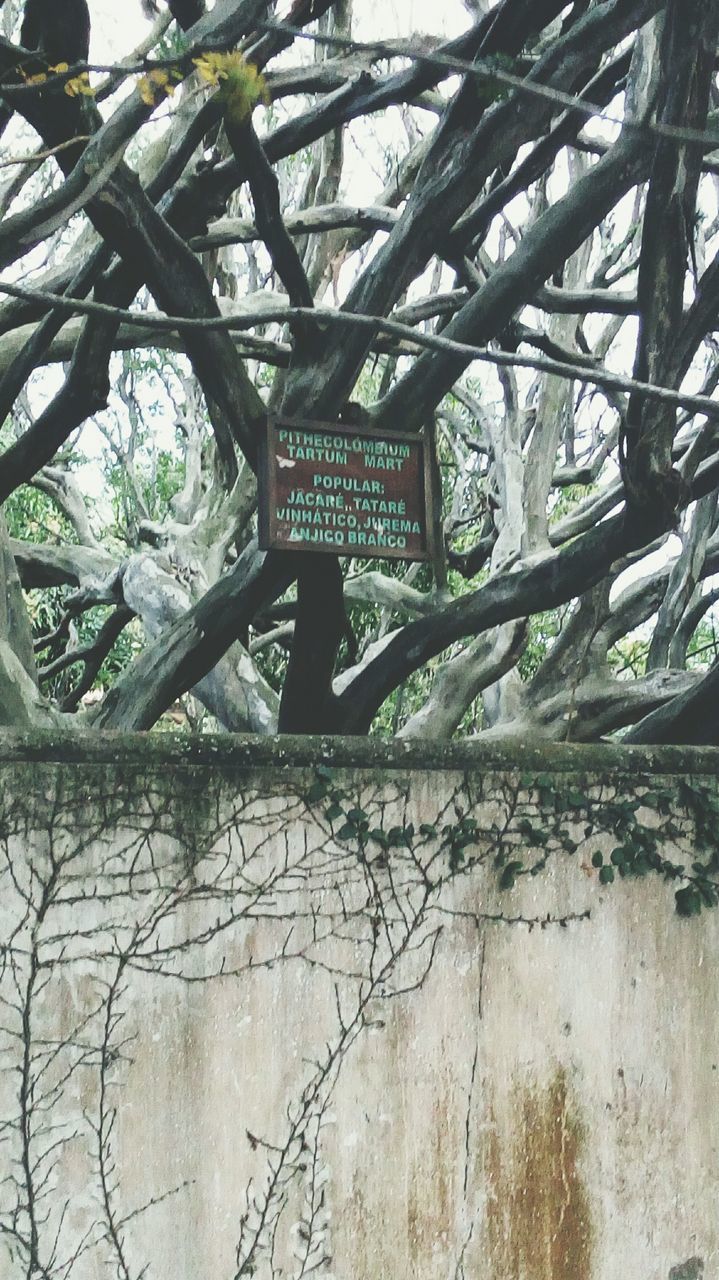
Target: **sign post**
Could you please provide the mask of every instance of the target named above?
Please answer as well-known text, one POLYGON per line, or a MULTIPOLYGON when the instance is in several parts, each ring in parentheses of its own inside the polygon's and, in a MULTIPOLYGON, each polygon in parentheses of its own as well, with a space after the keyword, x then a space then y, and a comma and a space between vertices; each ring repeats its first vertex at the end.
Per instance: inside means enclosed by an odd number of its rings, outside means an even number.
POLYGON ((326 552, 336 555, 413 560, 429 560, 432 524, 430 511, 431 475, 427 445, 424 436, 397 432, 381 432, 339 424, 275 418, 269 420, 260 454, 259 481, 259 544, 262 549, 326 552))

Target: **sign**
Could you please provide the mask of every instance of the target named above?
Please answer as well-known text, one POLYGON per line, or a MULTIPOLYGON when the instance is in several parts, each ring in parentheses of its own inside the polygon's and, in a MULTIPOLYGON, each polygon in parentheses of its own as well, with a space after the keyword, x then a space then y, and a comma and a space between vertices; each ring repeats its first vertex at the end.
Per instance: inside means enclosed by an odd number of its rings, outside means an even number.
POLYGON ((260 548, 320 552, 370 558, 428 559, 431 522, 427 511, 431 486, 427 446, 423 437, 408 433, 380 432, 349 426, 277 418, 269 420, 260 458, 258 482, 260 548))

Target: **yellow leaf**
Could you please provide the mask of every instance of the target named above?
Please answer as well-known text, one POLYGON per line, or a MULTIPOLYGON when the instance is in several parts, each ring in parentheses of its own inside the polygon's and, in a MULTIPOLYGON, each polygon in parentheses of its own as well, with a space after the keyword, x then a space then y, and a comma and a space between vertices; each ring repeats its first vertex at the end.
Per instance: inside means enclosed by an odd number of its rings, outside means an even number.
POLYGON ((65 94, 71 97, 82 96, 95 97, 95 91, 90 82, 88 72, 82 72, 80 75, 66 82, 64 89, 65 94))
POLYGON ((262 101, 268 106, 271 100, 266 82, 255 65, 246 61, 241 52, 215 53, 210 52, 194 60, 200 76, 208 83, 219 88, 228 118, 237 123, 243 123, 250 115, 255 105, 262 101))
POLYGON ((208 83, 214 86, 218 85, 220 80, 226 76, 225 62, 234 55, 210 52, 193 60, 201 77, 208 83))
POLYGON ((175 86, 171 81, 169 73, 161 69, 154 69, 139 79, 137 87, 143 102, 150 106, 154 106, 166 96, 171 96, 174 92, 175 86))
POLYGON ((144 75, 138 82, 138 89, 141 99, 147 106, 155 106, 155 100, 153 87, 148 77, 144 75))

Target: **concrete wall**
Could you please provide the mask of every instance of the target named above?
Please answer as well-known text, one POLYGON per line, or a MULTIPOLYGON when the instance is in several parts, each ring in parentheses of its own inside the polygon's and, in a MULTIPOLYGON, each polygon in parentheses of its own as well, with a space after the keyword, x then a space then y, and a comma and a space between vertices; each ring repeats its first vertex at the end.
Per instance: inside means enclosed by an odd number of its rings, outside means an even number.
POLYGON ((654 830, 663 857, 689 867, 696 836, 686 780, 709 802, 718 795, 719 752, 460 746, 438 750, 377 743, 107 738, 77 743, 36 737, 3 740, 0 751, 0 1277, 81 1280, 225 1280, 318 1275, 345 1280, 701 1280, 719 1279, 719 911, 684 920, 673 912, 676 885, 655 873, 602 886, 591 854, 612 852, 622 803, 640 800, 631 829, 654 830), (407 843, 384 851, 381 841, 338 835, 352 809, 374 832, 403 828, 407 843), (498 887, 507 858, 525 862, 513 888, 498 887), (462 853, 456 849, 462 821, 477 823, 462 853), (327 820, 333 804, 346 816, 327 820))

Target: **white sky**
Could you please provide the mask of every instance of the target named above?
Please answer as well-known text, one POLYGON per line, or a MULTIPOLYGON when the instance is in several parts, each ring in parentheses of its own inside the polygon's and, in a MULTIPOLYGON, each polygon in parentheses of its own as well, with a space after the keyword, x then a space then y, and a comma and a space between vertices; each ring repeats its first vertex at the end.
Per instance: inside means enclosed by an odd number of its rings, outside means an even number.
MULTIPOLYGON (((355 0, 353 18, 356 37, 362 39, 404 37, 419 33, 454 35, 467 28, 471 19, 460 0, 355 0)), ((105 62, 126 55, 142 39, 148 28, 147 21, 142 14, 140 0, 88 0, 92 19, 92 39, 91 56, 94 61, 105 62)))

